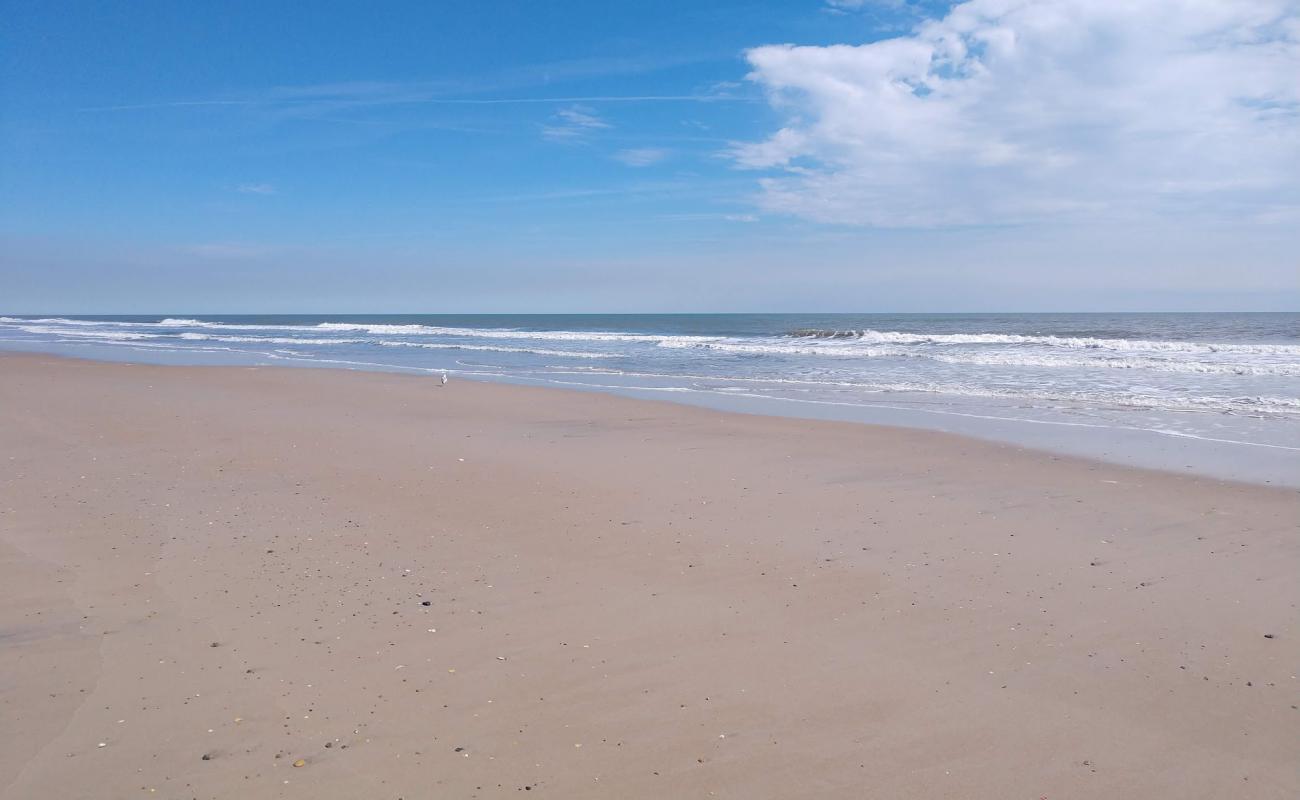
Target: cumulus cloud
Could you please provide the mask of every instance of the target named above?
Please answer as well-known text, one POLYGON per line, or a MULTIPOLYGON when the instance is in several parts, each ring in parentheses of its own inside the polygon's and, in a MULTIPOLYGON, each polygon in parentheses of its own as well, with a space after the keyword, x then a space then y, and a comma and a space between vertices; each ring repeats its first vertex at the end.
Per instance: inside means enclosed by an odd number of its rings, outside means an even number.
POLYGON ((598 116, 594 109, 580 105, 574 105, 560 110, 553 115, 550 123, 542 127, 542 134, 544 138, 554 141, 572 141, 584 139, 594 132, 612 127, 609 123, 598 116))
POLYGON ((760 204, 768 210, 831 223, 892 227, 1013 223, 1049 217, 1127 217, 1176 213, 1238 219, 1283 217, 1300 203, 1300 6, 1295 0, 1036 0, 970 0, 903 36, 861 45, 759 47, 747 52, 751 74, 785 122, 765 140, 739 144, 731 152, 739 166, 770 171, 761 181, 760 204))
POLYGON ((669 155, 667 150, 659 148, 634 148, 617 151, 612 157, 628 166, 637 167, 647 167, 662 161, 669 155))

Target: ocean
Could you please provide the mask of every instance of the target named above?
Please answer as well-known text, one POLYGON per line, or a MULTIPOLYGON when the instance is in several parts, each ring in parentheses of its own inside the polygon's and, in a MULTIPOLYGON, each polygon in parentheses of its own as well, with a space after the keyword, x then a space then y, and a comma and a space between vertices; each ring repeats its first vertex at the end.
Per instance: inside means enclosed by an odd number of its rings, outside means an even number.
POLYGON ((1300 486, 1300 313, 1127 313, 1115 314, 366 315, 0 316, 0 347, 102 359, 160 363, 312 366, 408 372, 612 392, 747 412, 889 424, 935 429, 1133 465, 1189 471, 1232 479, 1300 486))

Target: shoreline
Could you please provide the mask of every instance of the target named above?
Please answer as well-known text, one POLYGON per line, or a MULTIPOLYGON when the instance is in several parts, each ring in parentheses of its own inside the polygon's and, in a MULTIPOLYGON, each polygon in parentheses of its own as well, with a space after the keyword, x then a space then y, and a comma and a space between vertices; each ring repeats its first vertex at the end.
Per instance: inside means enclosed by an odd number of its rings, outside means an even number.
POLYGON ((1296 491, 1094 462, 934 431, 719 412, 672 403, 458 380, 445 388, 394 373, 249 367, 156 366, 1 353, 4 534, 0 534, 0 660, 14 684, 3 696, 0 796, 160 793, 164 796, 500 796, 539 791, 555 797, 755 796, 810 797, 1290 797, 1300 786, 1293 764, 1300 732, 1294 665, 1298 662, 1296 491))
POLYGON ((1120 426, 1077 420, 1051 420, 1013 415, 1014 408, 985 413, 909 405, 881 397, 851 403, 762 396, 705 389, 661 389, 633 384, 595 384, 585 381, 478 371, 461 366, 441 367, 272 356, 275 361, 205 355, 210 364, 194 358, 197 352, 180 359, 136 351, 101 356, 80 355, 40 348, 26 349, 0 346, 0 353, 24 353, 99 362, 189 367, 245 367, 331 370, 409 375, 435 375, 445 370, 461 379, 484 383, 594 393, 741 414, 886 427, 934 432, 1108 464, 1235 482, 1300 489, 1300 448, 1274 443, 1215 438, 1138 425, 1120 426))

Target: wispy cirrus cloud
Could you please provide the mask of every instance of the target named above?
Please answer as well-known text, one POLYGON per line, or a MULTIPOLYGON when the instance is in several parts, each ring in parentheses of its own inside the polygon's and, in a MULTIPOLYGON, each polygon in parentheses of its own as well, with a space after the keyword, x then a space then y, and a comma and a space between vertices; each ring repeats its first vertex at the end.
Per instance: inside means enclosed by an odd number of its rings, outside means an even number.
POLYGON ((80 108, 84 112, 112 112, 199 109, 257 110, 299 116, 337 112, 341 110, 419 105, 472 106, 572 103, 686 103, 751 102, 755 100, 720 86, 693 93, 631 94, 626 95, 574 94, 552 91, 542 96, 531 95, 527 90, 561 85, 569 81, 648 73, 705 60, 712 56, 639 57, 584 58, 521 66, 486 74, 411 81, 346 81, 307 85, 278 86, 215 97, 198 97, 114 104, 80 108))
POLYGON ((1032 3, 972 0, 916 27, 911 34, 860 45, 758 47, 748 52, 751 75, 786 122, 767 138, 737 145, 731 153, 740 167, 772 171, 761 182, 760 205, 768 210, 823 222, 884 227, 1015 223, 1044 218, 1096 217, 1127 218, 1167 214, 1246 219, 1300 205, 1300 7, 1292 0, 1235 0, 1231 4, 1187 0, 1042 0, 1032 3))
POLYGON ((593 95, 468 98, 423 96, 419 94, 378 93, 370 97, 356 95, 332 96, 321 94, 309 93, 305 95, 273 98, 218 99, 185 100, 89 107, 77 110, 84 112, 130 111, 196 108, 252 108, 295 107, 336 110, 340 108, 350 108, 412 105, 478 106, 574 103, 677 103, 757 102, 754 98, 719 93, 628 95, 593 95))
POLYGON ((543 138, 558 142, 572 142, 584 140, 595 132, 611 128, 612 125, 600 117, 593 108, 581 105, 574 105, 558 111, 552 116, 550 122, 542 126, 541 131, 543 138))
POLYGON ((236 191, 243 194, 266 195, 272 195, 277 193, 277 189, 274 185, 267 183, 245 183, 237 186, 236 191))

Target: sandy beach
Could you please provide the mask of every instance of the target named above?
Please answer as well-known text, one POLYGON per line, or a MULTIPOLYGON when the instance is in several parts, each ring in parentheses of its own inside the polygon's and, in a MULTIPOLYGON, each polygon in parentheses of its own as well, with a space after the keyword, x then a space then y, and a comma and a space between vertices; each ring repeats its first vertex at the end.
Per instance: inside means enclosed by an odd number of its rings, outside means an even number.
POLYGON ((3 354, 0 373, 0 798, 487 798, 528 795, 558 798, 1293 798, 1300 795, 1300 495, 1296 491, 1125 468, 924 431, 741 415, 588 393, 333 370, 141 366, 3 354))

